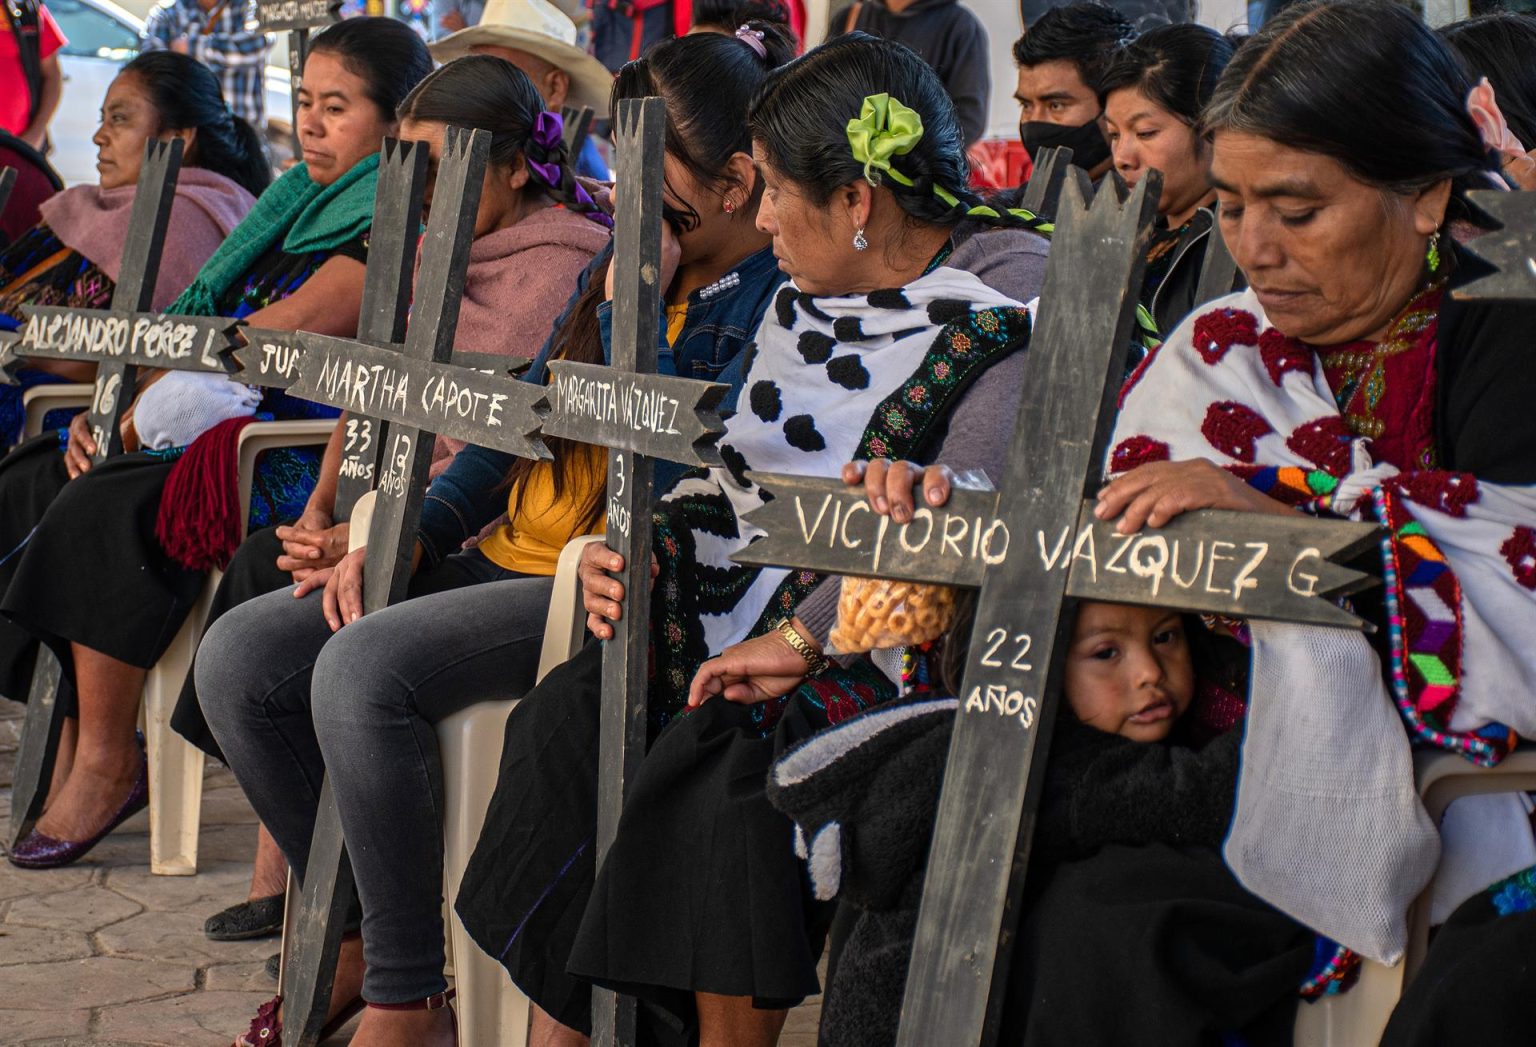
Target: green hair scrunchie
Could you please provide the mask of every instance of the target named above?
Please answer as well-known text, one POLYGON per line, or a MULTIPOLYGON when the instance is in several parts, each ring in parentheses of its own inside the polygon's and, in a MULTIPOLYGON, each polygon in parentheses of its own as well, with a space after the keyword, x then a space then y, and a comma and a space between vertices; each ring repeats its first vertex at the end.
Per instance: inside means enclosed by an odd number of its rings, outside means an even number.
MULTIPOLYGON (((886 92, 864 97, 859 116, 848 121, 846 131, 853 159, 863 165, 864 178, 872 186, 877 186, 887 176, 904 187, 913 188, 915 181, 892 167, 892 158, 909 154, 923 138, 924 128, 920 114, 886 92)), ((1023 209, 1009 208, 1006 213, 1020 220, 1029 228, 1047 238, 1054 232, 1054 225, 1023 209)), ((932 187, 935 196, 950 208, 963 206, 955 194, 935 183, 932 187)), ((966 206, 967 216, 999 219, 1003 216, 994 208, 984 205, 966 206)))

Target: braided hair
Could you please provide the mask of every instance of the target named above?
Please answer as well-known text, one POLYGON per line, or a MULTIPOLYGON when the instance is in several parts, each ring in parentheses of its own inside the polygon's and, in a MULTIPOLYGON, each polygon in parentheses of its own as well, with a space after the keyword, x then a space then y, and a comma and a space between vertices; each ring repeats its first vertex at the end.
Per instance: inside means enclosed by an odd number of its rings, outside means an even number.
POLYGON ((855 31, 821 46, 770 74, 753 102, 747 123, 753 140, 761 144, 770 162, 816 206, 823 207, 839 188, 863 178, 889 189, 904 212, 915 221, 948 228, 968 219, 990 226, 1027 229, 1048 235, 1051 225, 1025 210, 989 206, 967 188, 969 170, 962 133, 949 95, 933 70, 915 52, 900 44, 855 31), (849 121, 859 116, 867 98, 885 94, 921 118, 922 134, 908 152, 891 157, 888 171, 874 171, 854 155, 849 136, 849 121))
POLYGON ((143 89, 157 112, 161 131, 195 129, 196 135, 186 159, 187 166, 205 169, 227 177, 258 197, 270 182, 272 173, 256 131, 243 119, 233 116, 223 97, 218 79, 205 65, 183 54, 158 50, 141 53, 124 67, 119 76, 133 76, 143 89))
POLYGON ((560 117, 545 110, 544 101, 528 76, 514 64, 490 55, 470 55, 452 61, 424 78, 401 102, 397 117, 489 131, 492 135, 488 162, 494 167, 511 170, 522 158, 530 172, 527 193, 548 196, 570 209, 607 224, 607 219, 577 180, 561 134, 560 117))

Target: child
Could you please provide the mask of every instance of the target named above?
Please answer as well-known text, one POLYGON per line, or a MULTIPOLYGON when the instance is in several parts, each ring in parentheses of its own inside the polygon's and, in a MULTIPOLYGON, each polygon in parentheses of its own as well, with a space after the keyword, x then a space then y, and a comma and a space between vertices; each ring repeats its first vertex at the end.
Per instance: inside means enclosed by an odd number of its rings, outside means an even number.
MULTIPOLYGON (((1176 612, 1100 602, 1082 602, 1063 664, 1063 706, 1055 722, 1034 839, 1001 1043, 1152 1044, 1214 1043, 1239 1030, 1254 1043, 1268 1042, 1293 1022, 1295 991, 1311 960, 1312 938, 1304 929, 1243 891, 1218 856, 1234 803, 1241 731, 1229 729, 1198 748, 1214 696, 1233 683, 1230 650, 1176 612), (1113 956, 1087 956, 1074 947, 1072 928, 1089 919, 1123 925, 1126 948, 1113 956), (1084 978, 1124 986, 1124 1008, 1090 1008, 1075 988, 1084 978)), ((820 1042, 825 1047, 894 1043, 938 797, 957 701, 928 692, 881 706, 815 736, 781 757, 770 776, 768 798, 797 823, 817 897, 836 896, 858 914, 826 992, 820 1042)), ((934 659, 947 692, 957 694, 969 624, 961 620, 934 659)))

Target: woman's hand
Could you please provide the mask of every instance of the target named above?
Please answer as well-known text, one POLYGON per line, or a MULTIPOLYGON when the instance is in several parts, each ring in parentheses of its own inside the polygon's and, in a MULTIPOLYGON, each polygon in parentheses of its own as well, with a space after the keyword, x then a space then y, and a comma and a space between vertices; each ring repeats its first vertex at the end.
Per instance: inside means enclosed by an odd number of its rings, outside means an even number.
MULTIPOLYGON (((624 584, 605 572, 623 570, 625 559, 601 542, 593 542, 583 549, 578 574, 582 585, 584 609, 588 612, 587 628, 599 640, 612 639, 615 634, 610 622, 621 621, 625 589, 624 584)), ((659 565, 653 555, 651 565, 651 579, 659 574, 659 565)))
POLYGON ((68 443, 64 454, 66 470, 69 478, 74 479, 89 471, 92 466, 92 456, 98 451, 98 446, 88 430, 88 412, 81 411, 71 419, 68 429, 68 443))
POLYGON ((926 505, 932 507, 944 506, 951 494, 954 477, 948 466, 938 465, 923 467, 911 462, 877 459, 870 462, 855 461, 845 464, 842 470, 842 480, 849 486, 863 486, 872 509, 876 514, 887 515, 898 524, 910 522, 916 509, 912 492, 920 480, 926 505))
POLYGON ((366 546, 349 552, 329 571, 321 571, 296 587, 295 596, 300 597, 317 587, 313 579, 320 574, 328 574, 325 580, 322 609, 326 621, 334 633, 363 615, 363 584, 366 546))
POLYGON ((293 574, 295 582, 302 582, 316 570, 336 565, 347 552, 350 528, 348 523, 333 524, 329 514, 315 508, 308 508, 292 526, 281 526, 276 529, 276 536, 282 543, 283 552, 276 560, 277 569, 293 574))
MULTIPOLYGON (((695 708, 716 695, 735 703, 754 704, 788 694, 807 677, 807 663, 779 631, 774 630, 732 646, 720 655, 703 663, 690 685, 688 705, 695 708)), ((808 635, 805 628, 796 618, 793 623, 802 636, 808 635)))
POLYGON ((1182 513, 1202 509, 1217 509, 1289 515, 1293 510, 1259 492, 1232 474, 1203 458, 1176 462, 1156 462, 1143 465, 1111 482, 1099 492, 1095 516, 1100 520, 1120 519, 1116 530, 1121 534, 1135 534, 1144 526, 1160 529, 1182 513))

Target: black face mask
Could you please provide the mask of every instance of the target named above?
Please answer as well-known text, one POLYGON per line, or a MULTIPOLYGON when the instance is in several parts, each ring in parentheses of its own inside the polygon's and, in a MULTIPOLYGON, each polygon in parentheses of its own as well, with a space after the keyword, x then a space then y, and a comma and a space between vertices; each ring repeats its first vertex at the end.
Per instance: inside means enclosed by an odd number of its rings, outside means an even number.
POLYGON ((1069 126, 1040 121, 1020 122, 1020 139, 1033 161, 1041 148, 1066 147, 1072 150, 1072 164, 1089 172, 1111 158, 1110 149, 1096 119, 1080 126, 1069 126))

